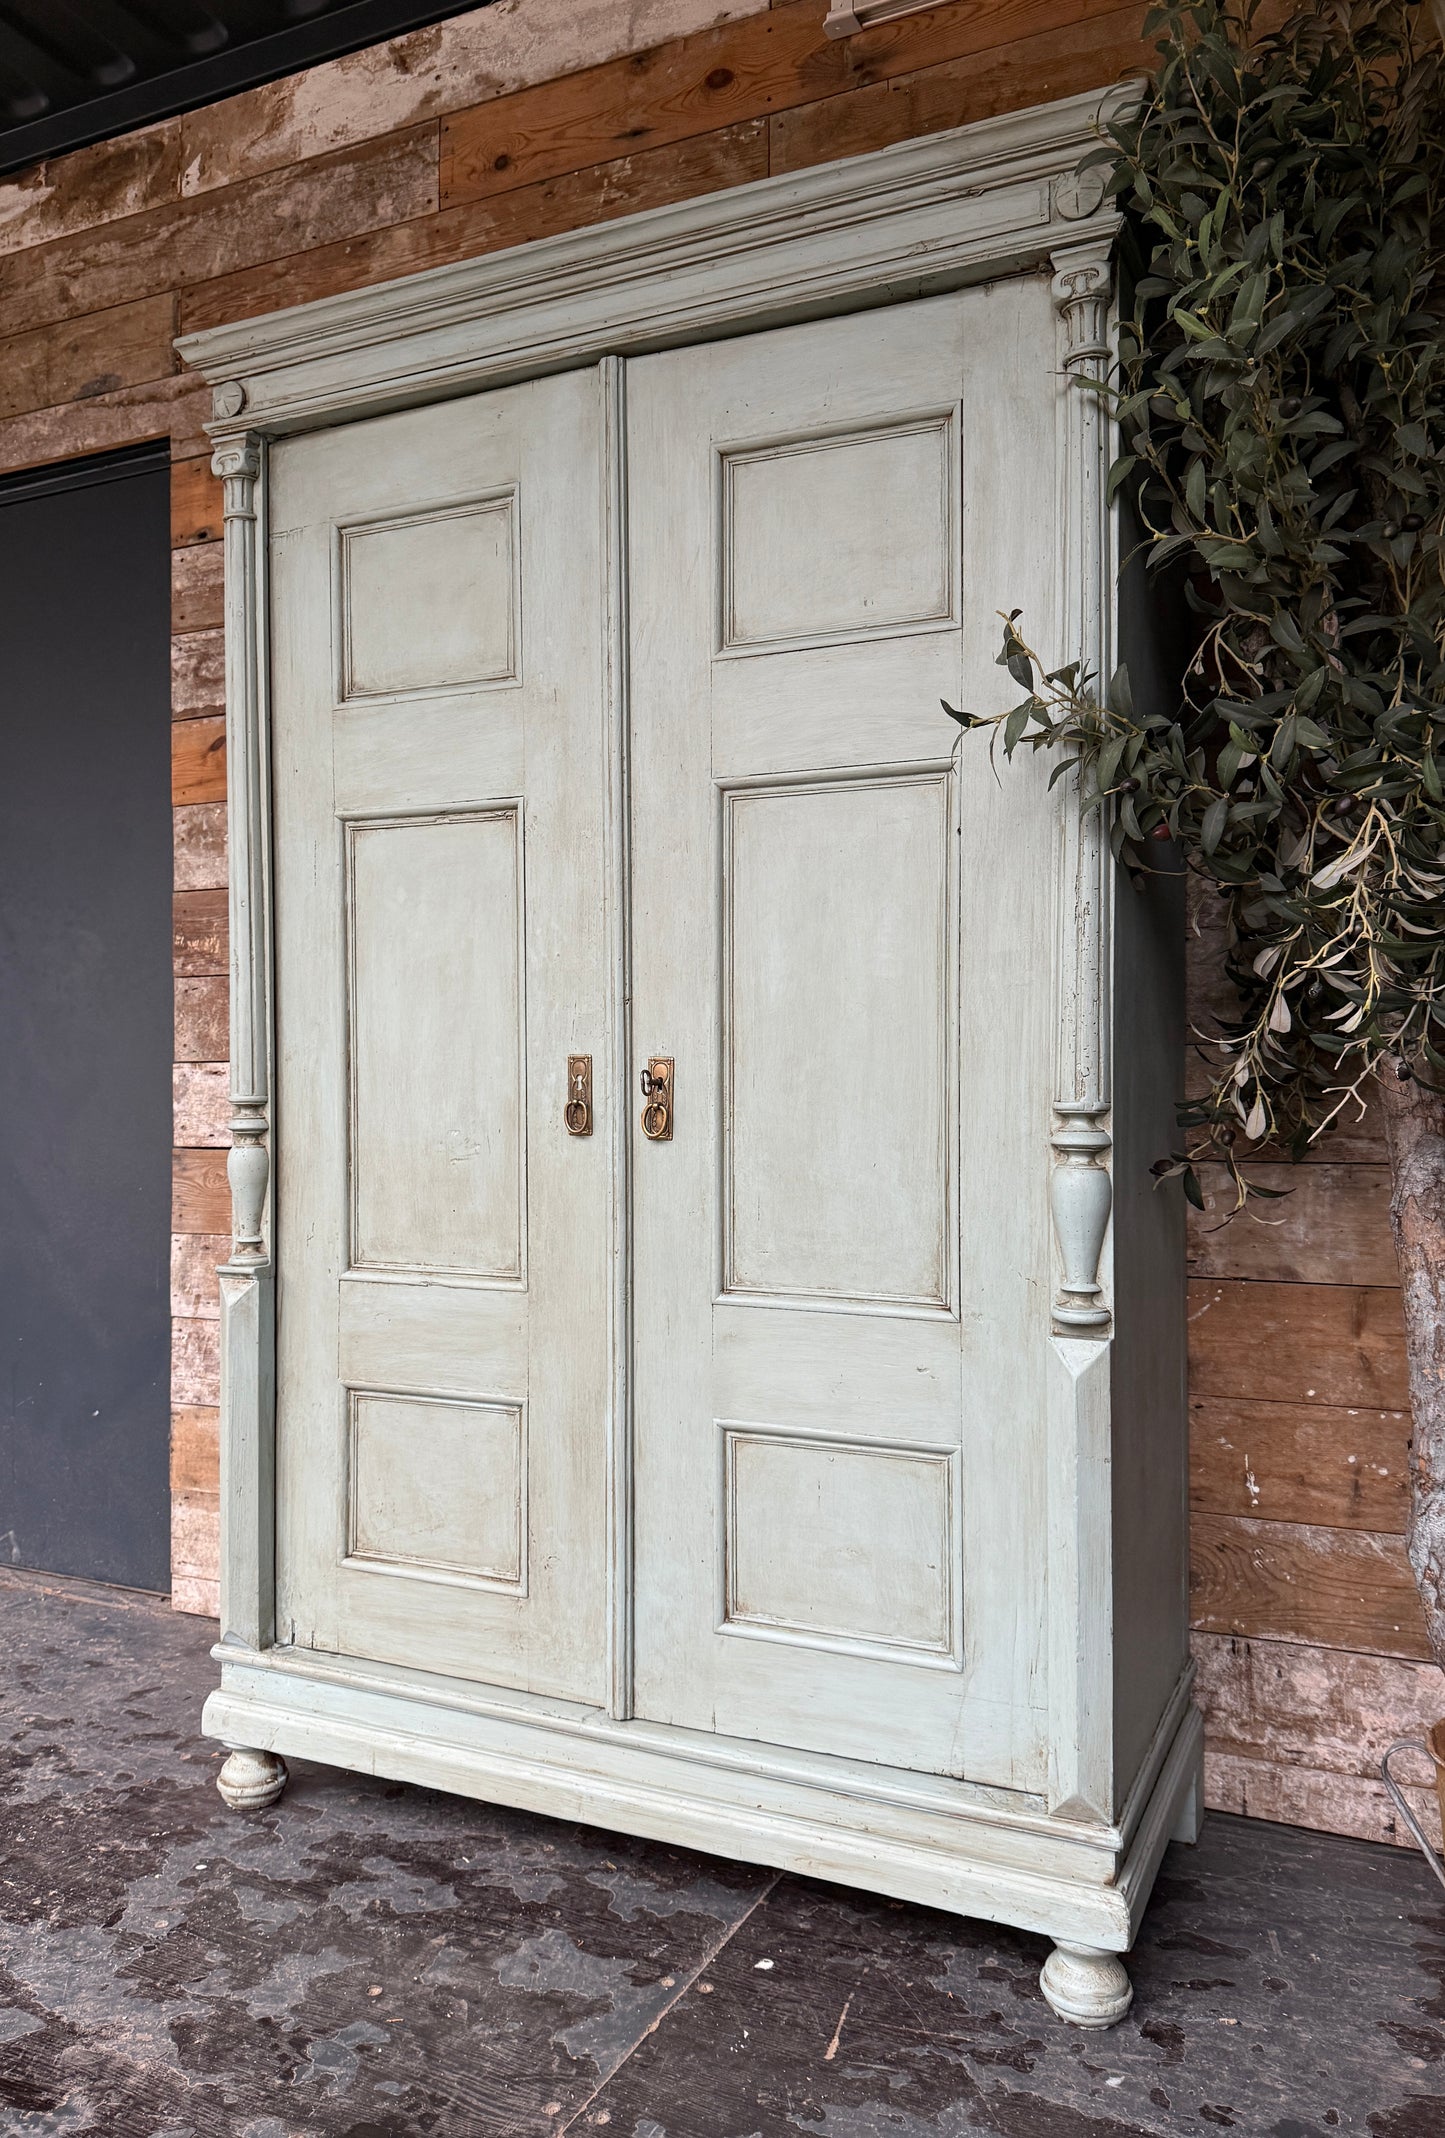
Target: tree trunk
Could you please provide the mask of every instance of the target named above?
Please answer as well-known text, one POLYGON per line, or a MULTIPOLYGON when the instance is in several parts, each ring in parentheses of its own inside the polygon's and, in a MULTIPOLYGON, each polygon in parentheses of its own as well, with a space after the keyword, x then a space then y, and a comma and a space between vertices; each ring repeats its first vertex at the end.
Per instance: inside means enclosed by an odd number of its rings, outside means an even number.
POLYGON ((1445 1096, 1429 1090, 1390 1061, 1381 1066, 1378 1082, 1392 1175, 1391 1226, 1401 1279, 1413 1425, 1408 1555, 1424 1608, 1428 1636, 1436 1660, 1445 1670, 1445 1096))

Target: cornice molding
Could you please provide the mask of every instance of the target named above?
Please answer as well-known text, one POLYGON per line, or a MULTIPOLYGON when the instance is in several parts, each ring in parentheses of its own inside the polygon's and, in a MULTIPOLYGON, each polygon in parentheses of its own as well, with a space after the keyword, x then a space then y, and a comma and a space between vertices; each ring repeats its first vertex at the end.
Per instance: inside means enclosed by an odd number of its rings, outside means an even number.
POLYGON ((180 338, 176 349, 217 388, 213 435, 230 435, 240 427, 273 435, 587 362, 607 353, 632 353, 962 286, 998 273, 1039 266, 1065 245, 1112 237, 1118 217, 1097 186, 1076 182, 1075 167, 1097 138, 1099 120, 1132 99, 1126 87, 1069 98, 789 175, 769 179, 180 338))

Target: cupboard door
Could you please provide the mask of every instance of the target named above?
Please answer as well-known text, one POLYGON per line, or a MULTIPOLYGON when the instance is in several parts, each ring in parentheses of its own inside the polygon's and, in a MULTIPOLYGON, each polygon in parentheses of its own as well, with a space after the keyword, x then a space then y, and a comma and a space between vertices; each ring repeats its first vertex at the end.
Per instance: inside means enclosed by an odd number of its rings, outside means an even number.
POLYGON ((1045 287, 1025 282, 644 359, 628 367, 631 535, 634 1059, 674 1061, 671 1140, 638 1136, 635 1157, 636 1712, 657 1722, 1029 1789, 1043 1785, 1044 1478, 1042 1364, 1049 1322, 1031 1274, 1046 1266, 1051 852, 1033 778, 997 783, 979 740, 960 753, 939 701, 998 704, 995 610, 1030 600, 1030 623, 1047 631, 1052 597, 1053 418, 1038 393, 1036 348, 1053 332, 1045 287))
POLYGON ((596 1106, 611 1107, 607 751, 603 680, 600 378, 583 371, 325 432, 276 448, 271 500, 278 1023, 277 1138, 279 1567, 281 1636, 314 1647, 590 1703, 607 1696, 606 1463, 612 1186, 608 1136, 567 1133, 568 1055, 592 1056, 596 1106))

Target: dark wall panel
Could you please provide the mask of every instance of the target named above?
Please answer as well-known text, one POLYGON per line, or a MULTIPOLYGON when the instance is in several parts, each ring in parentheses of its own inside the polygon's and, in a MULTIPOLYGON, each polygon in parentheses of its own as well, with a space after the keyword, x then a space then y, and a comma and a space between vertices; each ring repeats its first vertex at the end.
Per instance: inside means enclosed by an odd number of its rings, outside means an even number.
POLYGON ((164 459, 132 457, 0 489, 0 1561, 155 1589, 168 1587, 168 1267, 171 1050, 168 479, 164 459))

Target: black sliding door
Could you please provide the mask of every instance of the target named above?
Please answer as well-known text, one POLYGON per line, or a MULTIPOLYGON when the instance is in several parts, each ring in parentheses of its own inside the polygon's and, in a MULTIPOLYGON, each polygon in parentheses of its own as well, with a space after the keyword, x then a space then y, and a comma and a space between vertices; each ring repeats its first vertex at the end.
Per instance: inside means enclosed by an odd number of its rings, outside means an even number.
POLYGON ((168 1588, 168 1292, 170 1068, 172 1054, 168 468, 163 449, 146 449, 0 481, 0 1562, 156 1589, 168 1588))

